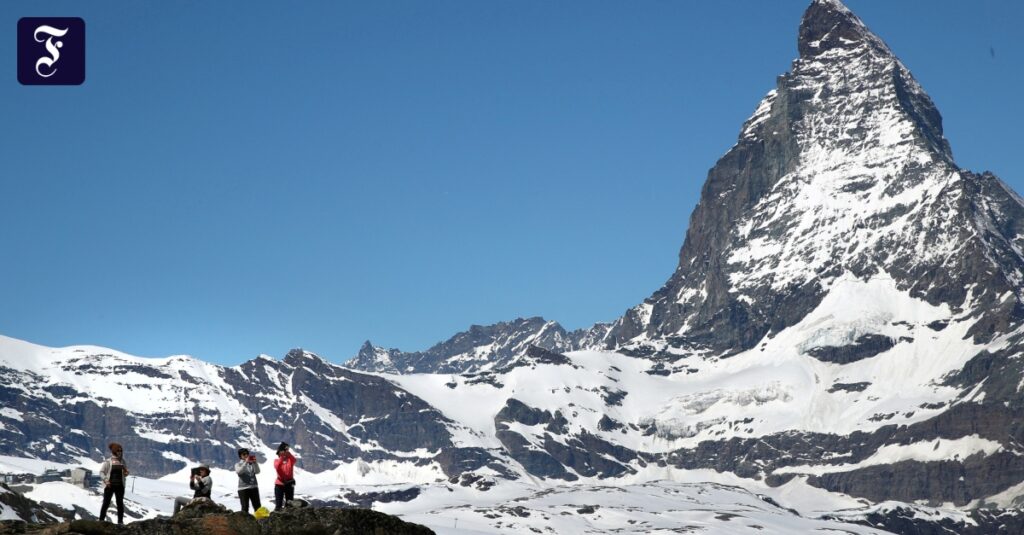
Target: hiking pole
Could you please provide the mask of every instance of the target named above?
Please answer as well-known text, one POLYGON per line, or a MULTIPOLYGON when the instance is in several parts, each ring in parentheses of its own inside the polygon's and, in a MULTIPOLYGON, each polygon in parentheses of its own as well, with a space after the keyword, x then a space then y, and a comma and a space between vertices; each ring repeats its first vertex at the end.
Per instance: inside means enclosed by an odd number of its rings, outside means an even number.
POLYGON ((131 491, 134 495, 134 486, 136 478, 136 476, 130 476, 132 479, 132 486, 131 491))

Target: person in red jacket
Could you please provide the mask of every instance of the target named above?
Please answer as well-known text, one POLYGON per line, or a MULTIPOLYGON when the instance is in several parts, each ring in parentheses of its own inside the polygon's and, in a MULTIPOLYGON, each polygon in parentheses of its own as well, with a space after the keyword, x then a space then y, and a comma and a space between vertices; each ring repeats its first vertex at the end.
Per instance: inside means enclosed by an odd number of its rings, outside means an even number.
POLYGON ((295 481, 293 473, 296 459, 290 451, 290 446, 286 443, 282 442, 277 449, 277 454, 278 458, 274 461, 274 466, 277 474, 277 478, 275 482, 275 511, 280 509, 283 504, 293 500, 294 496, 295 481))

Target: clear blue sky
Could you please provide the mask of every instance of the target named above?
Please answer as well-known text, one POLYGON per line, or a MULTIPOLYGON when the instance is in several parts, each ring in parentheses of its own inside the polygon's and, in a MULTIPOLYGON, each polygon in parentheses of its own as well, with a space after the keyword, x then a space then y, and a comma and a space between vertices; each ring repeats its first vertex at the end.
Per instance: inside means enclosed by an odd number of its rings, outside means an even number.
MULTIPOLYGON (((339 362, 354 354, 364 339, 409 351, 424 348, 468 326, 539 314, 573 328, 616 317, 658 288, 670 274, 707 170, 734 143, 740 126, 796 55, 796 33, 806 1, 617 1, 115 2, 3 1, 0 10, 0 87, 3 108, 0 148, 0 333, 48 345, 99 344, 150 357, 185 353, 228 364, 301 346, 339 362), (21 87, 15 79, 15 30, 18 17, 83 16, 88 30, 87 81, 82 87, 21 87)), ((880 2, 851 0, 848 5, 891 45, 937 102, 959 164, 993 171, 1024 192, 1021 148, 1024 2, 880 2)))

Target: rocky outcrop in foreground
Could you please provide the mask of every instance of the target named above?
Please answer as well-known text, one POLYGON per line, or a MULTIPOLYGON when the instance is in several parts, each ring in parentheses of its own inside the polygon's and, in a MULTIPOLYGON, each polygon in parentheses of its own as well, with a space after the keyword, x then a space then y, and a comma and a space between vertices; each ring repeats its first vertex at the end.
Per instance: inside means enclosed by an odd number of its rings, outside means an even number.
POLYGON ((402 521, 396 517, 366 509, 320 508, 316 507, 287 509, 271 514, 269 518, 258 520, 246 513, 230 511, 223 506, 206 500, 188 505, 172 518, 160 518, 134 522, 124 526, 93 520, 80 520, 56 524, 31 524, 20 521, 0 522, 0 535, 26 534, 43 535, 298 535, 385 535, 427 535, 435 532, 423 526, 402 521))
MULTIPOLYGON (((14 514, 16 518, 26 519, 38 523, 48 523, 55 522, 64 517, 65 512, 55 507, 48 507, 28 498, 17 492, 12 491, 6 484, 0 483, 0 513, 14 514)), ((0 534, 5 533, 3 529, 4 523, 0 520, 0 534)))

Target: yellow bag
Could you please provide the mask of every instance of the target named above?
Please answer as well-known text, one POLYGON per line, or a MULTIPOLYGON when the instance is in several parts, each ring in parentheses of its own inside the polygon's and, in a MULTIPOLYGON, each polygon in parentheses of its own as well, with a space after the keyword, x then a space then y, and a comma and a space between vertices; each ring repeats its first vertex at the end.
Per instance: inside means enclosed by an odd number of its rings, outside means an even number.
POLYGON ((261 507, 257 509, 254 513, 255 519, 262 519, 268 517, 270 514, 269 510, 265 507, 261 507))

